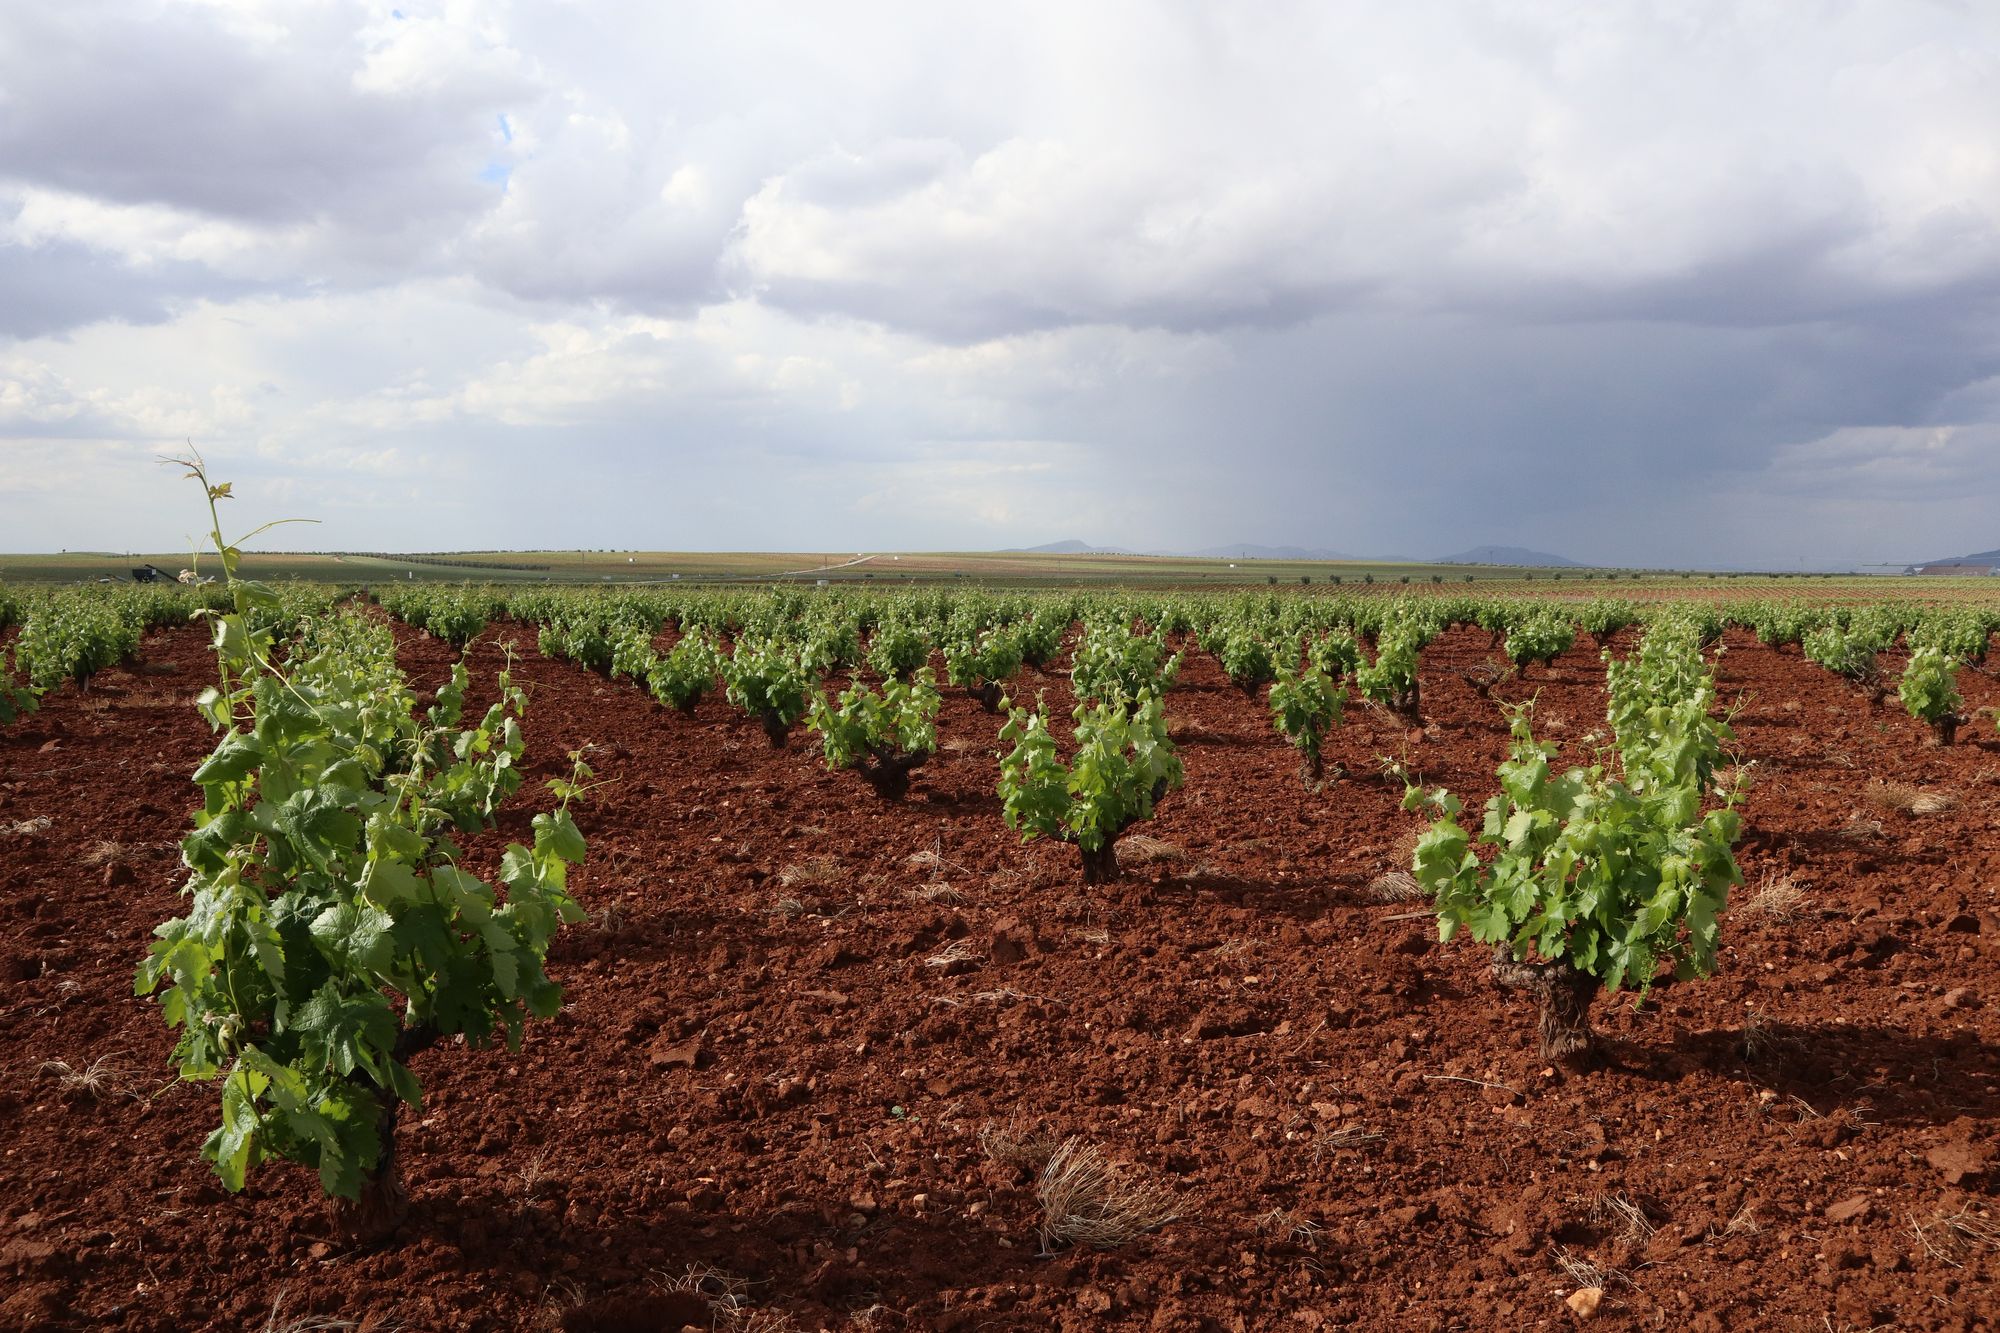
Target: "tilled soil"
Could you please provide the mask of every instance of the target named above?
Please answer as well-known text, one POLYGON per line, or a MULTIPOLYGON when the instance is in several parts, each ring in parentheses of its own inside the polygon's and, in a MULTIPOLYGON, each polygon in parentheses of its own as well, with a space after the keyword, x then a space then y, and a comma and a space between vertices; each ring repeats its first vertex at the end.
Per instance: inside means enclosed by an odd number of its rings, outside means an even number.
MULTIPOLYGON (((1948 750, 1890 703, 1877 711, 1818 668, 1732 633, 1720 675, 1755 782, 1719 976, 1596 1005, 1611 1066, 1572 1076, 1536 1060, 1528 1002, 1492 989, 1477 945, 1440 945, 1426 913, 1376 881, 1406 861, 1413 828, 1389 763, 1483 803, 1508 739, 1501 715, 1464 677, 1491 656, 1483 631, 1453 632, 1424 652, 1424 732, 1356 706, 1327 749, 1348 776, 1310 795, 1264 709, 1194 653, 1169 701, 1188 781, 1123 853, 1125 881, 1086 892, 1071 848, 1018 842, 999 818, 993 718, 954 691, 939 724, 944 746, 899 805, 826 768, 803 730, 781 751, 718 698, 689 718, 533 649, 533 631, 511 627, 534 698, 527 725, 533 774, 553 776, 580 745, 608 784, 581 816, 591 853, 576 882, 592 918, 560 939, 551 962, 569 1005, 516 1052, 440 1047, 416 1060, 427 1100, 401 1137, 413 1210, 393 1242, 360 1252, 337 1242, 310 1171, 270 1164, 240 1196, 223 1193, 197 1150, 217 1117, 216 1088, 168 1081, 169 1030, 130 982, 153 925, 179 912, 177 846, 197 794, 187 778, 213 741, 188 703, 214 670, 198 630, 152 634, 137 665, 60 694, 0 739, 0 1328, 289 1329, 316 1315, 375 1329, 1473 1329, 1568 1325, 1577 1288, 1602 1287, 1602 1327, 1985 1329, 2000 1311, 2000 1019, 2000 744, 1983 716, 1948 750), (1073 1135, 1177 1198, 1179 1219, 1117 1250, 1043 1253, 1030 1159, 1073 1135), (1904 783, 1957 804, 1911 815, 1881 783, 1904 783)), ((1539 698, 1537 728, 1583 759, 1603 722, 1602 670, 1589 644, 1497 692, 1539 698)), ((426 689, 445 678, 450 650, 405 633, 404 664, 426 689)), ((546 796, 528 789, 474 854, 489 861, 546 796)), ((1068 708, 1066 680, 1029 671, 1016 690, 1068 708)), ((1965 672, 1968 708, 2000 704, 2000 684, 1965 672)), ((489 641, 474 662, 488 679, 502 659, 489 641)))

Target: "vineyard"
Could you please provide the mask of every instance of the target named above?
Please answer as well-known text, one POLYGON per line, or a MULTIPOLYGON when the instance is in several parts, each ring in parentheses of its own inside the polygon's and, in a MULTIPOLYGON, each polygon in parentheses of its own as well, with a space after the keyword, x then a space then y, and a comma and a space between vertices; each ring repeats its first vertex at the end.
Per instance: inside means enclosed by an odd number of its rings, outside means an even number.
POLYGON ((1414 1327, 1989 1328, 2000 1279, 2000 731, 1988 654, 2000 607, 1926 600, 1491 594, 1452 584, 1189 590, 258 583, 218 536, 223 578, 207 587, 0 588, 0 1093, 12 1132, 0 1169, 0 1327, 674 1330, 1414 1327))

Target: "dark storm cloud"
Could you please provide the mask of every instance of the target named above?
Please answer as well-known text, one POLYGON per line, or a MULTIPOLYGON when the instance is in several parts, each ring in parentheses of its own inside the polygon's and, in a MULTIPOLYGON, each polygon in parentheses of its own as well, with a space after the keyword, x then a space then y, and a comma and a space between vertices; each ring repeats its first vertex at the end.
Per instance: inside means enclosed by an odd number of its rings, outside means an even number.
POLYGON ((63 190, 112 203, 165 205, 204 215, 261 223, 296 223, 333 215, 367 227, 419 215, 464 214, 483 206, 492 193, 474 179, 496 135, 494 115, 528 85, 502 62, 467 62, 441 70, 435 79, 391 65, 370 70, 371 51, 361 32, 364 6, 303 1, 282 11, 283 28, 232 20, 226 10, 189 4, 78 3, 9 5, 0 10, 0 178, 63 190))
POLYGON ((9 5, 0 14, 0 397, 14 438, 153 440, 169 428, 241 447, 262 466, 352 489, 357 471, 295 460, 365 457, 378 544, 420 506, 419 459, 447 466, 481 497, 425 524, 504 522, 500 471, 557 448, 569 463, 536 483, 539 541, 669 524, 658 545, 1024 543, 1071 536, 1152 548, 1252 541, 1425 554, 1492 540, 1620 563, 1792 559, 1801 551, 2000 544, 1974 503, 2000 399, 2000 160, 1992 150, 2000 10, 1893 3, 1256 5, 1032 4, 995 9, 587 6, 504 8, 453 0, 376 7, 331 0, 9 5), (754 503, 724 498, 743 474, 759 478, 754 503))
POLYGON ((165 321, 180 304, 197 297, 227 297, 243 285, 222 280, 192 264, 170 264, 140 271, 116 256, 72 243, 59 242, 45 245, 0 244, 0 337, 19 339, 41 337, 109 318, 142 325, 165 321))

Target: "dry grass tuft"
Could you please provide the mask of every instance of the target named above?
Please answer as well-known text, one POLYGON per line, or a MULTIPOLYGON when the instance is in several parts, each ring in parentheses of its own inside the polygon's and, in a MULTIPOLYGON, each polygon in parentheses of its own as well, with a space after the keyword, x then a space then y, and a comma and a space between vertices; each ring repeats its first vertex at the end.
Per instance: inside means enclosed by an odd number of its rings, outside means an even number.
POLYGON ((1864 799, 1874 809, 1888 813, 1902 813, 1917 816, 1941 813, 1956 808, 1959 798, 1953 793, 1945 791, 1925 791, 1911 784, 1897 780, 1874 779, 1870 782, 1864 793, 1864 799))
POLYGON ((352 1330, 360 1327, 355 1321, 332 1316, 304 1316, 278 1323, 281 1316, 281 1309, 275 1308, 258 1333, 335 1333, 340 1330, 352 1330))
POLYGON ((789 1314, 751 1308, 749 1295, 750 1284, 744 1279, 707 1265, 689 1265, 681 1276, 670 1279, 656 1274, 655 1285, 668 1292, 696 1296, 708 1304, 715 1333, 796 1333, 797 1325, 789 1314))
POLYGON ((945 969, 961 963, 979 962, 984 956, 969 940, 956 940, 924 959, 924 966, 932 968, 945 969))
POLYGON ((1117 843, 1121 862, 1134 866, 1160 863, 1177 862, 1185 859, 1185 852, 1180 846, 1144 833, 1134 833, 1123 838, 1117 843))
POLYGON ((1774 1055, 1786 1042, 1780 1037, 1764 1011, 1753 1008, 1747 1010, 1739 1034, 1741 1052, 1746 1061, 1758 1063, 1774 1055))
POLYGON ((1253 1219, 1254 1224, 1261 1232, 1308 1249, 1316 1248, 1320 1237, 1324 1234, 1324 1226, 1284 1209, 1274 1209, 1253 1219))
POLYGON ((1658 1228, 1642 1205, 1634 1202, 1622 1194, 1601 1194, 1594 1199, 1591 1206, 1592 1221, 1614 1228, 1621 1239, 1635 1245, 1641 1245, 1650 1240, 1657 1232, 1658 1228))
POLYGON ((803 887, 825 889, 837 887, 847 878, 846 872, 838 860, 829 856, 817 856, 800 863, 787 864, 780 869, 778 877, 781 884, 789 890, 803 887))
POLYGON ((948 905, 960 905, 967 901, 966 895, 952 883, 936 880, 919 885, 905 887, 902 892, 905 899, 948 905))
POLYGON ((287 1320, 284 1316, 284 1308, 287 1298, 287 1289, 281 1285, 276 1295, 272 1308, 257 1333, 332 1333, 337 1330, 348 1330, 360 1327, 355 1321, 327 1316, 300 1316, 287 1320))
POLYGON ((1324 1154, 1346 1148, 1360 1148, 1383 1139, 1384 1133, 1369 1130, 1362 1126, 1350 1124, 1318 1135, 1312 1141, 1312 1154, 1316 1160, 1324 1154))
POLYGON ((789 1313, 781 1312, 751 1310, 740 1312, 719 1326, 727 1333, 799 1333, 799 1327, 789 1313))
POLYGON ((1780 924, 1789 924, 1795 920, 1800 909, 1807 900, 1807 895, 1790 872, 1766 873, 1756 892, 1746 905, 1747 910, 1761 914, 1780 924))
POLYGON ((80 859, 84 865, 94 868, 126 862, 131 859, 132 847, 114 840, 97 840, 80 859))
POLYGON ((1870 782, 1864 792, 1864 800, 1872 808, 1885 813, 1910 813, 1921 793, 1915 786, 1901 781, 1876 779, 1870 782))
POLYGON ((678 1294, 696 1295, 707 1301, 718 1314, 737 1310, 748 1304, 749 1285, 746 1280, 708 1265, 688 1264, 682 1275, 670 1279, 662 1275, 656 1276, 655 1283, 662 1290, 678 1294))
POLYGON ((1061 920, 1078 922, 1086 927, 1093 927, 1116 918, 1116 913, 1103 901, 1086 893, 1069 895, 1055 903, 1052 909, 1055 916, 1061 920))
POLYGON ((1629 1276, 1616 1269, 1599 1265, 1561 1246, 1557 1246, 1553 1255, 1556 1265, 1576 1287, 1607 1290, 1614 1284, 1631 1288, 1633 1284, 1629 1276))
POLYGON ((988 1124, 977 1133, 980 1147, 990 1161, 1003 1166, 1039 1172, 1053 1156, 1060 1144, 1052 1137, 1033 1130, 1027 1130, 1011 1124, 1002 1126, 988 1124))
POLYGON ((550 1149, 544 1145, 518 1172, 524 1199, 536 1197, 542 1190, 544 1185, 556 1183, 558 1179, 547 1168, 550 1149))
POLYGON ((545 1286, 540 1302, 532 1316, 529 1326, 535 1333, 564 1333, 564 1326, 571 1313, 587 1304, 587 1298, 581 1286, 571 1278, 557 1278, 545 1286))
POLYGON ((918 851, 906 857, 904 863, 911 868, 925 873, 932 879, 942 878, 946 872, 954 872, 962 876, 969 874, 965 867, 949 861, 942 856, 942 837, 935 839, 931 848, 918 851))
POLYGON ((1035 1192, 1043 1212, 1040 1234, 1044 1251, 1053 1251, 1057 1245, 1080 1245, 1112 1250, 1179 1218, 1180 1196, 1163 1186, 1135 1180, 1115 1168, 1096 1147, 1074 1136, 1059 1145, 1043 1167, 1035 1192))
POLYGON ((1032 1003, 1058 1007, 1066 1010, 1070 1007, 1067 1001, 1041 995, 1026 993, 1010 987, 973 992, 968 997, 971 1001, 1005 1007, 1018 1003, 1032 1003))
POLYGON ((1762 1229, 1755 1217, 1753 1208, 1750 1204, 1744 1203, 1725 1226, 1722 1235, 1733 1235, 1758 1234, 1762 1229))
POLYGON ((1969 1204, 1963 1204, 1953 1213, 1936 1212, 1927 1221, 1919 1222, 1913 1214, 1909 1216, 1911 1230, 1926 1254, 1955 1268, 1963 1267, 1961 1256, 1972 1250, 2000 1250, 2000 1222, 1984 1211, 1973 1213, 1969 1204))
POLYGON ((80 1069, 59 1058, 45 1061, 38 1068, 39 1073, 56 1081, 59 1092, 66 1097, 87 1097, 95 1101, 103 1101, 118 1097, 136 1098, 141 1094, 133 1088, 133 1081, 139 1077, 135 1071, 113 1065, 108 1057, 101 1057, 80 1069))
POLYGON ((31 818, 0 825, 0 831, 12 836, 33 836, 47 831, 53 823, 50 816, 37 816, 31 818))
POLYGON ((1866 818, 1857 813, 1839 830, 1839 836, 1849 841, 1864 842, 1877 840, 1885 836, 1885 829, 1880 821, 1866 818))
POLYGON ((1967 1247, 2000 1250, 2000 1222, 1984 1211, 1974 1214, 1968 1204, 1962 1204, 1956 1213, 1934 1215, 1933 1225, 1945 1228, 1960 1244, 1967 1247))
POLYGON ((1373 900, 1384 903, 1398 903, 1424 900, 1427 896, 1421 886, 1409 872, 1401 870, 1395 870, 1377 876, 1368 884, 1367 893, 1373 900))

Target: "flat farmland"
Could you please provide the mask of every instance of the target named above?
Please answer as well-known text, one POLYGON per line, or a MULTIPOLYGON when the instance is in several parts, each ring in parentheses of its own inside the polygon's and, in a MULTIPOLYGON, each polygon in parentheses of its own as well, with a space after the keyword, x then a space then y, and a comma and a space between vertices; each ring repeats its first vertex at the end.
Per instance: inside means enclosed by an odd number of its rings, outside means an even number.
MULTIPOLYGON (((593 584, 818 582, 883 587, 961 582, 985 586, 1179 587, 1213 589, 1305 586, 1404 595, 1426 590, 1455 593, 1471 583, 1486 595, 1583 598, 1608 594, 1642 599, 1810 597, 1815 600, 1907 600, 1939 605, 2000 603, 2000 578, 1940 576, 1871 576, 1457 565, 1026 552, 752 552, 492 551, 436 553, 323 553, 250 550, 244 555, 244 576, 268 580, 300 579, 356 586, 390 581, 501 584, 593 584)), ((0 554, 0 582, 130 581, 132 568, 150 564, 172 576, 193 563, 187 553, 68 552, 55 554, 0 554)))

